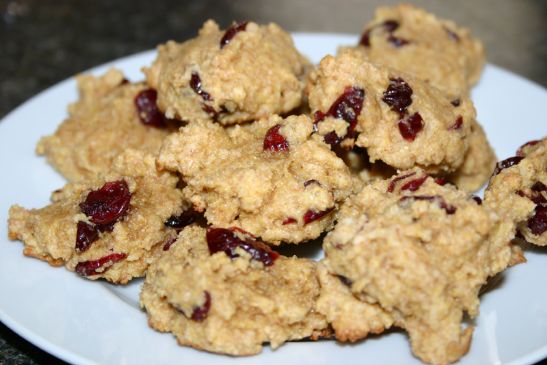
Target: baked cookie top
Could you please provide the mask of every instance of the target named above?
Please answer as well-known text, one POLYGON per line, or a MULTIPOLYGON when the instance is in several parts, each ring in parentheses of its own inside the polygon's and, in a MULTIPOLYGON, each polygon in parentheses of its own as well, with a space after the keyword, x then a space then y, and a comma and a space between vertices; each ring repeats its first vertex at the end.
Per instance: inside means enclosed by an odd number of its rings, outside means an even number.
POLYGON ((221 30, 214 21, 210 20, 203 25, 197 37, 182 43, 169 42, 158 47, 158 55, 152 66, 144 69, 148 85, 158 90, 158 105, 169 117, 191 122, 197 119, 215 120, 223 124, 232 124, 266 117, 270 115, 287 113, 301 104, 305 76, 309 63, 296 49, 289 34, 274 23, 264 26, 251 22, 235 23, 226 30, 221 30))
POLYGON ((115 283, 127 283, 131 278, 144 276, 147 268, 168 241, 176 236, 176 229, 164 223, 172 216, 174 220, 186 207, 181 191, 176 188, 179 178, 167 172, 156 173, 154 157, 132 150, 128 150, 116 158, 111 172, 86 181, 70 183, 52 194, 52 204, 40 209, 26 209, 16 205, 10 208, 8 226, 9 238, 24 241, 24 254, 44 260, 55 266, 65 265, 68 269, 92 280, 102 278, 115 283))
POLYGON ((316 311, 315 303, 320 292, 315 263, 310 260, 280 255, 247 233, 236 229, 210 228, 206 229, 193 225, 184 229, 168 252, 164 254, 150 267, 141 295, 141 305, 147 312, 150 326, 160 331, 173 333, 180 344, 208 351, 233 355, 249 355, 261 352, 263 343, 269 342, 272 348, 277 348, 286 341, 310 337, 315 338, 327 330, 327 323, 324 317, 316 311))
POLYGON ((396 324, 404 328, 409 334, 413 352, 426 363, 445 364, 455 361, 467 352, 473 328, 461 329, 464 311, 474 318, 478 314, 479 290, 489 277, 506 268, 511 262, 513 253, 508 238, 499 239, 497 228, 501 218, 467 194, 449 185, 440 185, 420 169, 409 170, 387 180, 374 182, 348 201, 341 209, 335 229, 327 235, 324 242, 325 258, 324 262, 330 273, 347 277, 352 293, 368 303, 377 303, 392 316, 396 324))
POLYGON ((185 197, 191 201, 197 211, 203 211, 210 224, 223 227, 238 226, 267 242, 276 245, 282 242, 297 243, 316 238, 323 232, 331 227, 334 219, 334 212, 342 201, 351 193, 352 179, 348 168, 322 140, 313 134, 313 123, 306 115, 285 118, 274 116, 249 124, 224 128, 212 122, 192 123, 180 129, 179 133, 169 136, 162 147, 158 159, 158 167, 180 172, 187 185, 183 190, 185 197))
POLYGON ((376 10, 374 19, 365 27, 358 47, 374 63, 382 64, 408 73, 426 81, 437 88, 443 90, 455 99, 467 94, 471 86, 477 82, 480 76, 485 60, 484 48, 482 42, 472 37, 469 30, 458 26, 452 21, 437 18, 436 16, 410 4, 400 4, 392 7, 381 7, 376 10))
POLYGON ((485 193, 485 203, 500 214, 506 216, 516 224, 519 231, 527 241, 542 246, 547 245, 547 138, 528 142, 517 151, 517 155, 498 162, 485 193))
POLYGON ((41 138, 37 146, 37 153, 46 156, 48 162, 68 180, 73 181, 94 178, 101 173, 108 173, 115 158, 126 149, 130 148, 142 151, 147 154, 156 154, 161 146, 162 141, 173 128, 172 121, 167 121, 155 106, 155 92, 142 83, 130 84, 119 70, 111 69, 102 76, 82 75, 77 77, 80 96, 78 101, 69 106, 69 116, 58 128, 53 135, 41 138))
POLYGON ((316 70, 311 73, 308 88, 310 105, 317 131, 328 143, 351 147, 356 138, 356 145, 366 148, 371 162, 380 160, 397 169, 409 169, 415 166, 421 167, 430 172, 453 171, 461 165, 469 144, 468 140, 471 130, 471 124, 475 119, 475 110, 469 97, 462 97, 457 105, 452 104, 449 96, 421 80, 400 72, 370 63, 361 52, 350 49, 341 51, 336 57, 330 56, 323 58, 316 70))

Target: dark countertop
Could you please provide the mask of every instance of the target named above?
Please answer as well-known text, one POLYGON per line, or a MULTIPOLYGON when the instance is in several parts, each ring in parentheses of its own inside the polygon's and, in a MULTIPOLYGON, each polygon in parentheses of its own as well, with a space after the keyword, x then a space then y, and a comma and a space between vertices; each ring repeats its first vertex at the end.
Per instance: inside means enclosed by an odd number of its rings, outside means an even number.
MULTIPOLYGON (((88 68, 127 55, 149 49, 169 39, 182 40, 193 36, 205 19, 212 18, 224 26, 235 20, 251 19, 262 23, 273 21, 291 31, 309 31, 359 33, 377 5, 395 3, 395 1, 325 0, 232 1, 226 0, 177 1, 145 0, 120 1, 104 0, 0 0, 1 29, 0 34, 0 118, 33 95, 62 80, 88 68)), ((485 43, 489 61, 547 86, 547 1, 543 0, 463 0, 456 2, 423 0, 413 2, 443 17, 449 18, 470 28, 485 43)), ((0 365, 61 363, 60 361, 35 347, 18 336, 0 323, 0 365)))

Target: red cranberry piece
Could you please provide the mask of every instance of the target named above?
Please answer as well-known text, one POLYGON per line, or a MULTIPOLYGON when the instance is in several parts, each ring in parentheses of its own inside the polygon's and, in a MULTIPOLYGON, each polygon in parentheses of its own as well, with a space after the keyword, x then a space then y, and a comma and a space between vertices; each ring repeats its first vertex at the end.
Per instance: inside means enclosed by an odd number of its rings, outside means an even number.
POLYGON ((325 136, 327 143, 332 144, 337 140, 352 136, 356 126, 358 117, 360 115, 363 105, 365 94, 364 89, 356 87, 346 87, 342 95, 337 98, 326 113, 318 112, 315 113, 315 124, 323 120, 327 117, 331 117, 344 120, 349 124, 346 136, 339 137, 333 131, 334 134, 329 136, 330 137, 325 136))
POLYGON ((108 182, 103 185, 100 189, 89 192, 85 201, 80 204, 81 211, 89 217, 92 222, 98 225, 107 225, 116 222, 126 214, 128 210, 131 197, 128 185, 123 179, 119 181, 108 182))
POLYGON ((416 174, 416 172, 412 172, 407 174, 393 178, 390 182, 387 189, 387 192, 393 192, 397 183, 400 181, 412 176, 416 174))
POLYGON ((179 230, 195 222, 199 215, 200 214, 192 209, 188 209, 184 211, 178 216, 171 215, 164 223, 165 226, 179 230))
POLYGON ((333 131, 328 133, 323 137, 325 143, 330 144, 328 145, 334 146, 338 145, 341 141, 342 139, 336 134, 337 133, 333 131))
POLYGON ((96 225, 96 229, 100 232, 112 232, 114 228, 116 221, 106 224, 98 225, 96 225))
POLYGON ((248 21, 243 21, 245 22, 238 23, 236 22, 229 27, 225 32, 220 42, 220 47, 221 49, 229 43, 236 34, 242 31, 245 31, 247 24, 248 26, 248 21))
POLYGON ((96 241, 99 237, 97 228, 93 225, 87 223, 83 221, 79 221, 77 224, 76 243, 75 247, 76 251, 81 252, 88 250, 92 243, 96 241))
POLYGON ((382 99, 386 104, 390 106, 392 110, 397 112, 401 115, 406 111, 407 107, 412 104, 412 97, 413 91, 411 87, 401 78, 390 78, 390 84, 387 89, 383 94, 383 98, 382 99))
POLYGON ((211 297, 208 291, 204 291, 205 301, 203 305, 198 307, 194 307, 191 317, 191 319, 195 321, 200 322, 206 319, 211 306, 211 297))
POLYGON ((111 266, 120 261, 124 260, 128 256, 124 253, 114 253, 96 260, 88 261, 81 262, 76 265, 75 270, 79 275, 86 276, 97 275, 106 272, 111 266), (102 268, 104 270, 97 271, 102 268))
POLYGON ((461 129, 461 128, 463 124, 463 120, 462 116, 458 116, 453 125, 448 128, 448 130, 457 130, 461 129))
POLYGON ((531 231, 535 235, 540 235, 547 231, 547 206, 541 205, 537 205, 535 209, 534 214, 528 221, 527 226, 531 231))
POLYGON ((400 25, 398 21, 394 20, 385 20, 381 25, 388 33, 392 33, 397 29, 398 29, 400 25))
POLYGON ((208 93, 202 89, 202 84, 201 79, 198 73, 194 72, 193 72, 191 76, 190 82, 190 86, 196 94, 200 95, 204 101, 211 101, 212 99, 209 93, 208 93))
POLYGON ((529 197, 535 204, 546 205, 547 205, 547 200, 543 194, 541 193, 547 191, 547 187, 542 183, 539 181, 535 183, 534 183, 531 188, 531 196, 529 197))
POLYGON ((461 105, 461 100, 458 98, 453 100, 452 99, 451 104, 455 107, 457 107, 461 105))
POLYGON ((528 147, 535 145, 541 141, 539 140, 533 140, 528 142, 523 145, 517 150, 516 155, 518 157, 525 157, 524 150, 527 146, 528 147))
POLYGON ((472 198, 478 205, 482 205, 482 200, 481 198, 477 196, 473 196, 472 198))
POLYGON ((360 39, 359 44, 365 47, 370 47, 370 32, 373 30, 371 29, 367 29, 362 35, 360 39))
POLYGON ((496 176, 497 175, 503 170, 510 167, 518 164, 523 158, 524 157, 514 156, 516 157, 511 157, 501 161, 497 163, 492 176, 496 176))
POLYGON ((137 109, 140 121, 145 125, 150 126, 161 128, 166 127, 166 119, 165 117, 158 108, 156 101, 157 101, 157 94, 156 90, 152 89, 147 89, 142 91, 137 94, 134 100, 135 105, 137 109))
POLYGON ((447 184, 447 183, 446 179, 445 179, 441 177, 437 177, 439 178, 435 178, 434 181, 436 183, 439 185, 443 186, 447 184))
POLYGON ((404 139, 410 142, 414 141, 418 133, 422 130, 424 125, 421 115, 419 113, 415 113, 410 116, 406 116, 398 122, 398 125, 400 133, 404 139))
POLYGON ((176 242, 177 238, 178 237, 171 237, 165 242, 163 247, 163 251, 168 251, 172 245, 176 242))
POLYGON ((332 207, 322 211, 317 211, 309 210, 305 213, 303 217, 304 225, 306 225, 312 222, 320 219, 329 213, 333 211, 334 207, 332 207))
POLYGON ((263 150, 267 151, 268 150, 273 152, 286 151, 289 149, 289 143, 279 132, 281 125, 277 124, 269 129, 266 134, 264 139, 263 146, 263 150))
POLYGON ((420 178, 412 180, 406 183, 401 187, 401 191, 406 191, 404 190, 413 191, 411 192, 417 191, 426 180, 428 176, 427 175, 420 178))
POLYGON ((289 217, 285 219, 282 223, 282 225, 285 225, 297 223, 297 220, 296 219, 292 217, 289 217))
POLYGON ((279 256, 278 252, 273 251, 270 247, 247 234, 245 231, 239 229, 209 228, 208 227, 206 235, 209 251, 211 255, 222 250, 228 257, 233 258, 238 257, 236 250, 238 247, 248 252, 253 260, 260 261, 266 266, 271 266, 279 256), (234 231, 243 231, 246 235, 245 239, 240 238, 234 231))

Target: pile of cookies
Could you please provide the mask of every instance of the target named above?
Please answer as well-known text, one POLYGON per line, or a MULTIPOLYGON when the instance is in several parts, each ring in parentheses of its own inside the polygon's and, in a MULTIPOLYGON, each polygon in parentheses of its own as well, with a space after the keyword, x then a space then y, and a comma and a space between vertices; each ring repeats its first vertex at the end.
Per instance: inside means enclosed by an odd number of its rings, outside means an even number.
POLYGON ((52 194, 51 204, 39 210, 13 206, 9 213, 9 237, 24 242, 24 254, 69 269, 88 279, 104 279, 117 285, 145 276, 140 300, 152 329, 173 333, 181 345, 232 356, 258 354, 266 342, 274 349, 290 340, 329 338, 353 342, 395 326, 407 331, 414 355, 431 364, 448 364, 461 358, 469 349, 473 328, 462 324, 463 315, 478 316, 480 290, 487 281, 510 266, 526 261, 518 244, 524 240, 543 247, 547 242, 547 139, 527 142, 514 157, 498 162, 477 119, 468 91, 480 77, 484 62, 483 46, 468 30, 409 5, 379 8, 355 47, 343 47, 314 66, 296 50, 289 34, 275 24, 235 23, 223 31, 214 21, 206 21, 196 38, 180 43, 171 41, 159 47, 156 60, 144 70, 146 81, 132 84, 116 69, 100 77, 78 76, 80 99, 69 107, 69 115, 53 135, 42 138, 36 150, 70 182, 52 194), (280 245, 304 245, 321 240, 325 257, 318 262, 276 252, 280 245), (472 194, 488 181, 484 201, 472 194))

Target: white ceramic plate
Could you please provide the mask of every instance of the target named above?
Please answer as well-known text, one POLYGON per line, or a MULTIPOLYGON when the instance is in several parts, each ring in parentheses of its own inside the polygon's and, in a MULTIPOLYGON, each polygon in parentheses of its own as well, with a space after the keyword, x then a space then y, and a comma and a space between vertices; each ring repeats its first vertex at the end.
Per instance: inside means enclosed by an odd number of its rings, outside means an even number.
MULTIPOLYGON (((198 363, 202 365, 222 363, 255 364, 325 364, 329 363, 362 364, 421 364, 412 356, 404 332, 395 332, 375 337, 354 345, 344 345, 332 341, 289 343, 272 352, 268 346, 260 356, 237 358, 210 354, 178 346, 173 336, 156 332, 147 327, 145 314, 139 309, 138 296, 142 279, 123 288, 100 282, 90 282, 62 268, 55 269, 38 260, 23 257, 21 243, 7 240, 7 213, 10 205, 17 203, 26 207, 41 207, 47 204, 51 192, 64 184, 63 179, 50 168, 43 159, 35 156, 34 147, 41 136, 53 133, 66 114, 66 105, 77 98, 75 80, 69 79, 34 97, 7 116, 0 125, 0 320, 16 332, 34 344, 68 362, 82 364, 151 364, 198 363)), ((526 251, 528 263, 508 270, 500 287, 483 296, 471 350, 458 364, 528 364, 547 356, 547 292, 544 281, 547 274, 547 250, 526 251)), ((517 148, 526 141, 547 135, 547 124, 544 110, 547 103, 547 91, 534 83, 489 64, 473 94, 479 117, 500 159, 512 156, 517 148)), ((326 54, 335 52, 337 45, 357 43, 357 37, 325 34, 295 34, 295 42, 301 51, 317 63, 326 54)), ((121 59, 91 70, 96 75, 113 66, 123 69, 131 80, 142 80, 140 68, 151 63, 155 53, 150 51, 121 59)))

